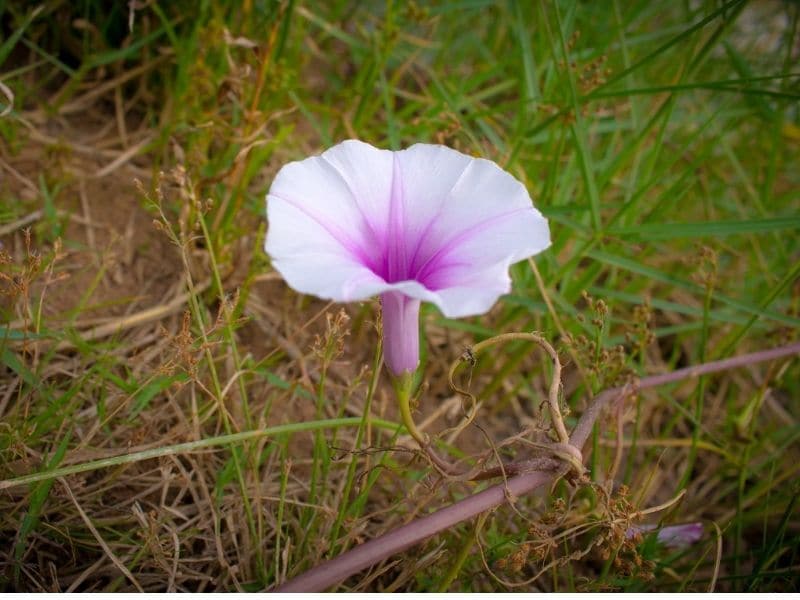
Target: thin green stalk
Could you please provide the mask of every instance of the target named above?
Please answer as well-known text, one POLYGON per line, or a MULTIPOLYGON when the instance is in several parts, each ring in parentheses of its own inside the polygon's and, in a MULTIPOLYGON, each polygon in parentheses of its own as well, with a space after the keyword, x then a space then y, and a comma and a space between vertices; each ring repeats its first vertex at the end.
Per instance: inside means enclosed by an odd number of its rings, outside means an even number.
MULTIPOLYGON (((203 214, 199 213, 198 218, 205 241, 210 262, 212 276, 223 310, 225 306, 225 295, 215 251, 213 246, 213 242, 203 214)), ((225 334, 228 348, 230 349, 236 373, 242 373, 242 363, 238 352, 236 340, 230 320, 231 314, 225 314, 223 321, 225 334)), ((247 389, 243 377, 238 375, 237 383, 246 426, 252 428, 252 420, 249 408, 247 389)))
POLYGON ((736 495, 736 515, 734 519, 734 545, 733 549, 734 565, 733 572, 738 575, 741 571, 741 558, 740 550, 743 539, 744 503, 746 483, 749 475, 748 465, 752 448, 752 443, 748 443, 743 450, 742 463, 742 468, 738 471, 736 495))
MULTIPOLYGON (((212 381, 212 388, 226 435, 232 435, 233 431, 225 404, 221 384, 207 334, 203 316, 203 312, 194 289, 194 286, 189 275, 190 271, 187 263, 186 270, 190 290, 189 301, 190 307, 201 334, 204 349, 203 354, 207 363, 212 381)), ((233 463, 250 534, 253 540, 260 539, 257 529, 244 475, 236 450, 231 446, 231 459, 233 463)), ((264 563, 261 553, 261 544, 256 544, 256 563, 259 569, 264 569, 264 563)), ((202 224, 202 217, 199 218, 202 224)))
POLYGON ((287 488, 289 475, 291 464, 287 454, 287 445, 283 444, 281 448, 280 460, 281 462, 281 474, 279 498, 275 527, 275 534, 276 538, 275 542, 274 561, 274 579, 278 580, 280 572, 281 547, 283 531, 283 521, 287 488))
POLYGON ((721 344, 722 349, 717 356, 726 356, 735 348, 743 337, 763 314, 777 297, 791 284, 800 276, 800 261, 796 261, 792 267, 767 295, 763 297, 758 306, 758 312, 753 312, 748 321, 721 344))
MULTIPOLYGON (((249 496, 243 472, 236 452, 232 451, 231 456, 233 460, 251 535, 255 541, 256 564, 261 573, 262 580, 266 583, 266 573, 261 544, 256 541, 264 538, 262 510, 253 510, 249 496)), ((248 396, 234 334, 229 314, 225 314, 222 320, 224 334, 233 360, 240 400, 246 426, 253 427, 248 403, 248 396)), ((221 408, 221 414, 226 433, 230 434, 233 430, 229 421, 221 386, 210 350, 196 295, 192 294, 189 301, 195 306, 197 318, 206 348, 205 352, 214 385, 214 390, 221 408)), ((198 211, 197 217, 204 237, 211 266, 212 276, 216 286, 222 308, 225 313, 226 302, 213 242, 202 212, 198 211)), ((257 491, 255 501, 261 504, 257 491)), ((255 465, 251 465, 253 472, 257 470, 255 465)))
MULTIPOLYGON (((353 455, 348 465, 344 486, 341 496, 341 502, 337 516, 329 536, 331 551, 328 555, 333 556, 336 552, 340 530, 346 516, 350 510, 351 506, 349 499, 355 481, 356 469, 358 463, 357 456, 353 455)), ((360 450, 369 420, 372 402, 380 376, 382 365, 382 344, 379 342, 373 364, 373 369, 362 415, 361 421, 357 430, 354 446, 354 451, 360 450)))
MULTIPOLYGON (((330 496, 331 488, 327 483, 331 465, 330 449, 336 445, 336 434, 334 430, 331 441, 327 443, 321 431, 316 431, 314 437, 313 456, 309 486, 308 504, 323 504, 325 496, 330 496)), ((319 522, 319 512, 309 505, 304 511, 301 518, 301 528, 304 532, 300 546, 300 555, 306 555, 308 542, 320 536, 317 526, 319 522)), ((333 357, 326 348, 321 367, 316 402, 316 418, 321 418, 326 400, 325 389, 329 362, 333 357)), ((341 418, 348 398, 344 398, 337 413, 337 418, 341 418)))
MULTIPOLYGON (((318 502, 317 492, 320 485, 320 481, 324 478, 323 471, 327 471, 326 464, 329 460, 328 449, 320 429, 314 432, 313 452, 309 486, 308 503, 312 505, 318 502)), ((304 533, 303 540, 300 547, 301 553, 305 553, 307 543, 315 531, 314 526, 320 513, 309 506, 303 512, 301 519, 301 526, 304 533)), ((324 391, 327 377, 327 361, 323 359, 319 382, 317 388, 317 396, 315 404, 315 419, 321 419, 323 412, 323 408, 326 399, 324 391)))
POLYGON ((477 541, 479 532, 483 527, 489 514, 488 512, 479 515, 473 528, 471 534, 462 545, 460 550, 453 563, 441 582, 438 589, 439 593, 447 593, 458 576, 472 549, 477 541))
MULTIPOLYGON (((45 480, 117 466, 165 456, 196 452, 200 450, 222 446, 229 446, 260 438, 307 431, 361 425, 365 417, 346 417, 338 419, 292 423, 265 428, 217 436, 105 458, 51 470, 43 471, 0 481, 0 490, 45 480)), ((396 423, 376 418, 370 418, 369 423, 374 426, 393 431, 400 426, 396 423)))
MULTIPOLYGON (((692 443, 690 447, 685 470, 677 489, 684 489, 690 482, 697 455, 698 443, 702 430, 702 417, 705 398, 706 377, 699 377, 695 395, 694 425, 692 435, 692 443)), ((698 362, 703 363, 706 359, 706 350, 709 334, 710 313, 714 286, 713 282, 709 281, 704 299, 704 305, 701 333, 700 337, 698 362)))
POLYGON ((593 231, 597 234, 602 231, 602 225, 600 211, 600 196, 597 185, 594 162, 587 140, 587 130, 581 110, 574 75, 570 67, 571 61, 558 4, 554 4, 553 7, 557 22, 561 54, 564 62, 568 87, 572 108, 572 117, 575 121, 570 127, 577 149, 577 154, 581 171, 588 196, 593 231))

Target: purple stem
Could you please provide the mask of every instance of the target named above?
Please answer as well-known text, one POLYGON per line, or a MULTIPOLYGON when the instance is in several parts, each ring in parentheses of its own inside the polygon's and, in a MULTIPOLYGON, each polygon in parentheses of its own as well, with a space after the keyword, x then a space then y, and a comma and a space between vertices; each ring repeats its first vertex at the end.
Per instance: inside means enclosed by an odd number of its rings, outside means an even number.
MULTIPOLYGON (((555 476, 552 472, 529 472, 510 478, 505 484, 501 483, 424 517, 420 518, 354 548, 333 559, 319 565, 273 590, 275 592, 320 592, 337 584, 348 577, 483 512, 498 506, 507 500, 507 489, 514 497, 526 494, 547 483, 555 476)), ((646 389, 690 378, 793 355, 800 354, 800 342, 789 345, 680 369, 669 373, 642 378, 636 385, 636 389, 646 389)), ((591 434, 592 429, 603 408, 624 392, 624 388, 613 388, 604 391, 598 395, 584 413, 570 436, 570 445, 581 449, 591 434)))
MULTIPOLYGON (((785 357, 800 354, 800 341, 788 345, 716 361, 709 362, 680 369, 664 374, 649 376, 639 380, 636 389, 647 389, 691 378, 785 357)), ((593 426, 603 408, 612 400, 618 397, 624 388, 612 388, 599 394, 589 406, 580 419, 571 435, 571 445, 581 449, 591 433, 593 426)))
MULTIPOLYGON (((454 525, 499 505, 506 501, 505 486, 501 485, 494 486, 422 518, 417 519, 386 534, 360 545, 341 555, 314 568, 273 590, 275 592, 320 592, 336 584, 346 577, 408 548, 454 525)), ((515 496, 521 496, 548 482, 553 476, 549 473, 534 472, 524 474, 508 480, 508 490, 515 496)))

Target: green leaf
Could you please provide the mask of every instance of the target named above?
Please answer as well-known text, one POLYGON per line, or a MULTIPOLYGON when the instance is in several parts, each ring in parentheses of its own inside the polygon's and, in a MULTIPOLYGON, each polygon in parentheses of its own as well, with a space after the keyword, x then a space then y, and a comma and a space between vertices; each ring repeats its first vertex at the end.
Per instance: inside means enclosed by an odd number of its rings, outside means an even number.
MULTIPOLYGON (((55 479, 51 478, 32 484, 27 513, 23 518, 14 551, 14 556, 18 564, 22 560, 26 550, 28 537, 37 528, 42 510, 48 498, 55 479)), ((71 436, 70 432, 63 437, 46 467, 47 471, 56 469, 63 459, 71 436)), ((17 577, 19 568, 16 564, 15 569, 17 577)))
POLYGON ((717 221, 681 223, 651 223, 622 227, 612 227, 606 231, 610 234, 634 240, 654 240, 692 238, 704 238, 746 234, 769 233, 776 231, 800 229, 800 215, 738 221, 717 221))
POLYGON ((39 13, 44 9, 44 5, 42 4, 31 11, 19 26, 12 28, 12 32, 11 34, 0 47, 0 65, 2 65, 27 29, 39 13))
MULTIPOLYGON (((621 257, 605 252, 597 250, 592 250, 586 253, 589 258, 639 274, 649 278, 700 294, 704 293, 703 288, 696 284, 682 280, 658 270, 644 265, 633 260, 621 257)), ((713 296, 715 300, 752 315, 797 327, 800 326, 800 319, 769 310, 765 310, 746 302, 715 292, 713 296)))

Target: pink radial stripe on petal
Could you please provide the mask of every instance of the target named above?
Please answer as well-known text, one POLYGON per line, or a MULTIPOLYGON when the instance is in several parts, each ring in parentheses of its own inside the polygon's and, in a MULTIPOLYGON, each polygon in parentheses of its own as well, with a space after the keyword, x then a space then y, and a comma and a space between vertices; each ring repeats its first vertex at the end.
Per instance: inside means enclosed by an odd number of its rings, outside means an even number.
POLYGON ((380 234, 378 229, 370 219, 368 215, 364 213, 361 206, 358 201, 358 195, 348 178, 342 172, 338 166, 333 163, 323 154, 319 158, 326 163, 347 188, 351 196, 354 203, 362 213, 365 232, 368 238, 376 247, 380 245, 384 236, 380 234))
POLYGON ((435 276, 437 270, 447 263, 443 262, 454 252, 457 251, 459 245, 466 241, 475 239, 498 223, 517 215, 525 211, 525 209, 518 209, 504 214, 498 215, 486 221, 478 223, 463 231, 459 232, 449 239, 444 242, 439 248, 419 269, 416 273, 415 279, 424 283, 428 277, 435 276))
POLYGON ((295 209, 305 214, 310 219, 318 224, 348 253, 363 264, 369 265, 371 259, 370 255, 343 230, 337 224, 323 218, 298 202, 293 201, 276 195, 272 192, 270 195, 291 206, 295 209))
MULTIPOLYGON (((414 245, 414 251, 409 260, 410 269, 414 272, 418 272, 420 268, 417 264, 417 260, 419 257, 420 250, 424 245, 434 225, 441 215, 444 208, 444 201, 435 214, 432 219, 429 219, 414 245)), ((450 189, 445 196, 445 198, 449 197, 462 180, 467 174, 474 162, 469 162, 460 173, 458 177, 453 183, 450 189)))
POLYGON ((385 270, 382 276, 387 282, 392 283, 411 279, 408 272, 407 257, 407 234, 405 226, 406 219, 400 169, 396 155, 393 159, 393 167, 391 191, 389 202, 389 218, 387 226, 387 236, 385 252, 385 270))

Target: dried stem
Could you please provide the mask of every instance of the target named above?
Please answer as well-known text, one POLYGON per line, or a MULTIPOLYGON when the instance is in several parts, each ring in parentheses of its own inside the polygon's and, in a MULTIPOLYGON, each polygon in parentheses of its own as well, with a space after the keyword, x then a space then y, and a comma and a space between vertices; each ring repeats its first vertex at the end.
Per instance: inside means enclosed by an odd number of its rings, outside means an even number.
MULTIPOLYGON (((559 403, 559 394, 561 383, 561 365, 557 353, 550 343, 537 333, 518 333, 514 332, 494 336, 475 345, 468 350, 469 362, 473 361, 480 352, 494 345, 512 341, 529 341, 537 344, 548 353, 553 362, 554 371, 549 389, 548 402, 552 421, 561 444, 569 444, 569 437, 561 413, 559 403)), ((458 387, 454 380, 455 372, 466 361, 463 355, 459 360, 454 362, 451 366, 448 374, 448 378, 451 388, 464 397, 470 399, 474 410, 476 399, 471 393, 458 387)))
MULTIPOLYGON (((448 529, 485 511, 495 508, 508 500, 509 493, 514 497, 522 496, 551 481, 555 475, 551 472, 531 471, 518 475, 427 516, 415 520, 388 533, 354 548, 335 558, 319 565, 274 590, 278 592, 320 592, 356 573, 413 546, 434 535, 448 529)), ((596 421, 604 408, 611 402, 625 396, 630 390, 650 388, 704 375, 789 356, 800 354, 800 342, 789 345, 677 370, 670 373, 642 378, 637 385, 606 390, 597 396, 584 413, 569 438, 569 445, 581 449, 589 437, 596 421)))
MULTIPOLYGON (((477 400, 471 392, 460 387, 455 380, 457 369, 466 363, 474 365, 477 355, 491 346, 516 340, 536 343, 547 352, 553 362, 553 373, 548 395, 548 403, 552 422, 560 443, 548 444, 538 444, 525 440, 528 444, 536 446, 546 451, 552 456, 569 465, 578 475, 584 471, 581 450, 571 445, 560 409, 559 396, 561 384, 561 364, 557 353, 550 343, 537 333, 514 333, 494 336, 471 347, 457 360, 452 363, 448 373, 448 381, 451 389, 470 402, 470 407, 462 423, 455 429, 460 430, 472 423, 477 413, 477 400)), ((536 459, 522 463, 498 464, 500 466, 484 470, 480 467, 464 471, 438 455, 427 440, 423 443, 420 437, 409 430, 412 435, 420 444, 435 468, 448 478, 464 481, 475 481, 516 475, 530 470, 555 471, 562 465, 557 461, 546 459, 536 459)), ((407 427, 404 410, 403 399, 398 391, 401 410, 407 427)))

